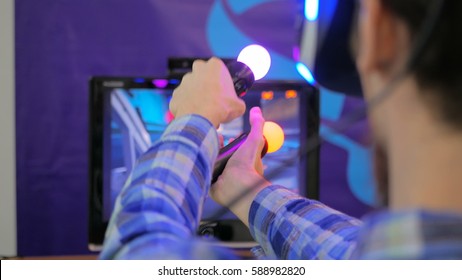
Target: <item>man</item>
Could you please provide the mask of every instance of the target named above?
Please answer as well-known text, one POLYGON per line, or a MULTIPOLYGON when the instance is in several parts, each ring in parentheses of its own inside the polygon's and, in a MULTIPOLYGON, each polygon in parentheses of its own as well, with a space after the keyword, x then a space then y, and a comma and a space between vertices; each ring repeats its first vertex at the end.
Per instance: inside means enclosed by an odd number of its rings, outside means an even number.
MULTIPOLYGON (((462 258, 462 91, 462 45, 461 41, 462 23, 458 17, 462 11, 462 1, 447 0, 434 38, 418 65, 393 88, 393 93, 379 105, 368 111, 376 144, 376 173, 381 189, 387 193, 389 210, 371 215, 362 222, 331 209, 321 203, 303 198, 279 186, 274 186, 263 178, 260 157, 263 120, 259 108, 253 108, 250 115, 251 135, 230 160, 224 172, 210 190, 212 197, 224 206, 244 192, 248 194, 230 208, 250 229, 256 240, 261 246, 257 253, 269 258, 310 259, 382 258, 389 259, 429 259, 462 258)), ((176 118, 159 141, 139 161, 118 200, 110 225, 101 258, 230 258, 230 253, 194 237, 204 198, 209 189, 212 166, 218 150, 218 142, 215 127, 242 114, 245 106, 235 95, 229 74, 221 61, 214 58, 206 62, 198 61, 175 92, 171 104, 171 110, 176 118)), ((404 67, 431 1, 419 0, 362 0, 358 22, 357 61, 366 100, 372 100, 404 67)))

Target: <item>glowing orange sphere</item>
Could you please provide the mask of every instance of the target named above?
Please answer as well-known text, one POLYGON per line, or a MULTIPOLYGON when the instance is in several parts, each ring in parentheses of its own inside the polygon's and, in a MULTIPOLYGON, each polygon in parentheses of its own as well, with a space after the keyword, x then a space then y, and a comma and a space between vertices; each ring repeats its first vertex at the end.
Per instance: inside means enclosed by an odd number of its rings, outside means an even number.
POLYGON ((267 153, 271 153, 275 152, 281 148, 284 142, 284 138, 285 138, 283 130, 277 123, 268 121, 264 124, 263 130, 263 134, 265 137, 268 143, 268 149, 267 153))

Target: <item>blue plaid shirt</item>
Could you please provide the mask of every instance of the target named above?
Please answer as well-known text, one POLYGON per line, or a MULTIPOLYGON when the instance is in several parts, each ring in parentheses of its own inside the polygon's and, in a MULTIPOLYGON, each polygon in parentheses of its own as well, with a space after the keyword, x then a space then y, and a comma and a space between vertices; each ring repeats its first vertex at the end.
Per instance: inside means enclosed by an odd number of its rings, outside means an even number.
MULTIPOLYGON (((106 235, 101 258, 142 259, 234 259, 233 253, 211 241, 202 239, 195 234, 205 197, 210 187, 212 167, 218 152, 218 140, 216 132, 211 123, 200 116, 190 115, 176 120, 170 124, 161 138, 139 160, 117 200, 106 235)), ((435 214, 418 211, 399 213, 379 213, 368 218, 364 224, 358 220, 334 210, 319 202, 303 198, 280 186, 271 186, 260 192, 251 206, 249 220, 251 233, 260 246, 252 251, 260 258, 287 259, 410 258, 462 258, 462 218, 456 215, 444 214, 435 214)))

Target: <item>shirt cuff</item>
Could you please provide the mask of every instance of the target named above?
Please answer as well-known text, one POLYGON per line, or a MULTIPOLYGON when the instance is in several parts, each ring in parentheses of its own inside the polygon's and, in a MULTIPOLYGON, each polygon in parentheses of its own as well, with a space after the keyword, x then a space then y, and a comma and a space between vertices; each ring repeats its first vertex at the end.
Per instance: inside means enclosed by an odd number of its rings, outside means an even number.
POLYGON ((272 185, 259 192, 251 205, 249 213, 249 227, 252 235, 258 243, 262 245, 263 248, 267 248, 271 247, 267 238, 270 227, 278 212, 282 208, 286 206, 288 202, 303 198, 298 194, 284 187, 276 185, 272 185))

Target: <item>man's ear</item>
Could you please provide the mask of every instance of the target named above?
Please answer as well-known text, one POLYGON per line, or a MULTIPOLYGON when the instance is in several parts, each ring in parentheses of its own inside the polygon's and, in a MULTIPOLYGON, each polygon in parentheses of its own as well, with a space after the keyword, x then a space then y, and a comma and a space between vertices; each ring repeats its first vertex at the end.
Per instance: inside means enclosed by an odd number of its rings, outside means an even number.
POLYGON ((357 60, 358 66, 361 72, 387 71, 393 63, 396 58, 398 42, 398 27, 396 18, 385 8, 380 0, 362 0, 358 20, 359 47, 357 55, 357 60))

